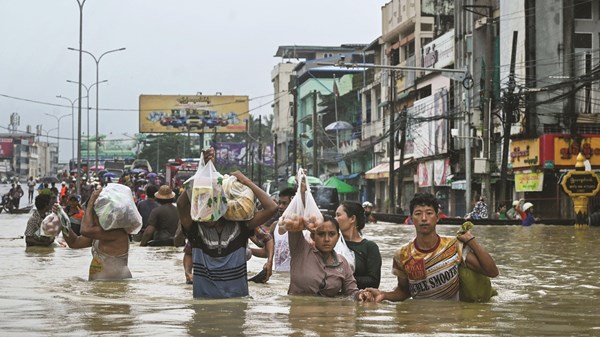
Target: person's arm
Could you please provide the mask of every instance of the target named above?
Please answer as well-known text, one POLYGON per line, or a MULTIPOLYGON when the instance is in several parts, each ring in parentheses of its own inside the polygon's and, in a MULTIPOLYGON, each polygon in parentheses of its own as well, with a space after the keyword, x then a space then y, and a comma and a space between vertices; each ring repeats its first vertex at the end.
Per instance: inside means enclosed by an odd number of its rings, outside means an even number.
POLYGON ((177 201, 177 208, 179 213, 179 217, 183 231, 187 233, 191 230, 193 221, 191 217, 191 206, 187 191, 180 195, 177 201))
POLYGON ((393 291, 387 292, 380 291, 379 289, 367 288, 359 292, 357 296, 358 300, 365 301, 381 302, 385 300, 392 301, 403 301, 411 296, 410 295, 408 284, 408 279, 398 277, 398 285, 393 291))
POLYGON ((239 182, 249 187, 257 198, 261 204, 262 209, 256 213, 252 219, 247 222, 249 228, 253 228, 262 224, 269 220, 277 211, 277 205, 269 195, 243 174, 239 171, 236 171, 231 174, 237 178, 239 182))
POLYGON ((150 213, 149 218, 148 216, 147 226, 143 233, 140 243, 141 247, 147 246, 148 241, 152 240, 154 236, 158 222, 159 222, 158 215, 158 207, 153 209, 150 213))
POLYGON ((102 190, 102 188, 94 191, 91 196, 88 202, 87 209, 84 215, 81 225, 81 229, 80 231, 82 235, 93 240, 113 241, 122 237, 124 229, 104 230, 101 226, 97 215, 94 209, 94 204, 102 190))
POLYGON ((91 247, 93 240, 87 237, 81 235, 77 235, 73 230, 69 228, 69 235, 65 236, 63 234, 63 237, 65 241, 69 247, 75 249, 91 247))
POLYGON ((498 276, 499 272, 494 260, 488 252, 478 243, 473 235, 468 231, 464 234, 458 236, 458 239, 463 242, 464 245, 469 247, 472 251, 467 254, 465 262, 467 267, 479 273, 492 278, 498 276))
POLYGON ((147 227, 144 231, 140 242, 140 246, 145 247, 143 246, 147 246, 148 241, 152 240, 155 231, 155 227, 153 223, 149 223, 147 227))
POLYGON ((27 236, 25 237, 26 245, 29 246, 47 246, 53 243, 54 241, 54 237, 46 237, 46 239, 43 238, 45 237, 41 237, 37 238, 33 236, 27 236))
POLYGON ((266 283, 269 279, 272 274, 273 263, 274 251, 274 239, 270 239, 272 240, 267 241, 265 247, 265 248, 267 252, 267 260, 263 266, 263 270, 265 270, 267 275, 264 282, 266 283))

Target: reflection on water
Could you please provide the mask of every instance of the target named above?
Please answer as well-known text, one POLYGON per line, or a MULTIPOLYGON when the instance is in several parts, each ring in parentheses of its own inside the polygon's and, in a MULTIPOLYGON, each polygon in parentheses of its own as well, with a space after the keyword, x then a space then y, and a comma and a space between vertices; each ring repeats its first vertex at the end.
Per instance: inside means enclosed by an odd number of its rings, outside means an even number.
MULTIPOLYGON (((54 335, 67 336, 97 335, 258 336, 389 336, 393 335, 536 336, 600 336, 600 282, 600 270, 597 266, 600 256, 600 229, 578 230, 564 226, 538 225, 531 227, 509 226, 477 226, 474 234, 496 259, 501 275, 492 281, 500 294, 488 304, 476 304, 439 301, 407 301, 400 303, 355 303, 349 300, 287 296, 288 279, 286 274, 275 274, 268 285, 250 284, 250 297, 230 300, 193 300, 191 286, 185 284, 181 259, 181 249, 169 247, 141 247, 132 244, 129 263, 134 279, 115 282, 87 282, 91 253, 89 249, 74 250, 58 246, 47 248, 38 247, 26 248, 23 239, 11 240, 23 234, 28 215, 1 215, 0 220, 0 256, 2 275, 0 279, 0 334, 10 336, 54 335)), ((378 243, 383 256, 382 289, 391 290, 397 282, 391 273, 392 251, 414 236, 411 225, 383 224, 367 225, 366 234, 378 243)), ((249 271, 253 274, 260 270, 264 260, 254 259, 249 261, 249 271)), ((457 226, 438 226, 441 234, 453 234, 457 226)))

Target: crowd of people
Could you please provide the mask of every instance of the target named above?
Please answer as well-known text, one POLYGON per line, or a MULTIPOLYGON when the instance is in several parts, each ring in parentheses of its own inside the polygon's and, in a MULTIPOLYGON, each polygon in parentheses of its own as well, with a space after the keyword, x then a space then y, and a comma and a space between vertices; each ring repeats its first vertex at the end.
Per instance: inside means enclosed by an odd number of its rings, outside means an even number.
MULTIPOLYGON (((89 280, 114 280, 132 278, 128 263, 130 246, 136 241, 141 246, 184 246, 183 266, 186 283, 192 284, 193 298, 229 298, 249 295, 248 289, 247 260, 253 256, 266 258, 262 272, 249 280, 266 284, 273 273, 289 273, 290 282, 288 291, 290 295, 340 296, 362 301, 403 300, 409 298, 423 298, 458 299, 459 279, 457 267, 464 266, 489 277, 497 277, 498 271, 493 259, 477 241, 470 231, 454 237, 437 235, 436 225, 440 215, 439 203, 432 194, 416 194, 410 205, 410 216, 416 232, 416 238, 402 246, 394 255, 392 271, 398 280, 398 286, 390 292, 380 291, 382 260, 380 250, 375 238, 366 238, 362 231, 368 223, 376 222, 372 204, 349 201, 342 201, 334 214, 315 221, 313 215, 295 216, 296 226, 286 226, 282 216, 298 193, 293 189, 283 189, 275 200, 242 173, 237 171, 230 174, 251 190, 257 200, 256 213, 247 221, 230 221, 223 217, 196 222, 192 216, 191 194, 181 191, 178 196, 167 184, 145 184, 143 198, 132 188, 131 198, 135 198, 141 228, 136 235, 122 228, 105 229, 94 205, 108 183, 94 185, 87 199, 69 193, 69 187, 62 184, 67 196, 63 203, 63 191, 55 187, 44 186, 39 192, 25 231, 26 245, 52 245, 58 235, 48 236, 41 231, 42 223, 49 214, 66 214, 68 226, 62 226, 62 237, 66 246, 74 249, 91 247, 92 255, 89 271, 89 280), (340 242, 350 254, 338 251, 340 242)), ((214 150, 210 149, 203 154, 206 161, 214 160, 214 150)), ((301 185, 302 204, 307 187, 301 185)), ((128 180, 123 178, 120 183, 125 184, 128 180)))

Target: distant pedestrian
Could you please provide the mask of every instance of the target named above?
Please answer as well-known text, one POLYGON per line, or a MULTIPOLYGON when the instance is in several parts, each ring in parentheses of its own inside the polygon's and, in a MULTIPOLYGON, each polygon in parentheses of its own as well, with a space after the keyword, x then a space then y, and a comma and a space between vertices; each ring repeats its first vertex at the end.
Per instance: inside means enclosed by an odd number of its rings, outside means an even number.
POLYGON ((30 177, 27 183, 28 189, 28 203, 30 204, 33 202, 35 186, 36 186, 36 182, 32 175, 30 177))

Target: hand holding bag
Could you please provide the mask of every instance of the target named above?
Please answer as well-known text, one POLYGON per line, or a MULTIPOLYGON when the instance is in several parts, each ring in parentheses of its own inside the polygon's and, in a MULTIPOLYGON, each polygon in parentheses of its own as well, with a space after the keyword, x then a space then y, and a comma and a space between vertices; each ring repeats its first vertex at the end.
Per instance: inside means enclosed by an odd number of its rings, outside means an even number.
MULTIPOLYGON (((301 184, 299 184, 295 195, 292 199, 288 206, 281 216, 279 220, 279 225, 283 228, 288 231, 300 231, 304 229, 304 221, 303 217, 304 213, 304 206, 302 200, 301 184)), ((301 178, 304 171, 300 168, 297 174, 297 181, 301 181, 301 178)))

